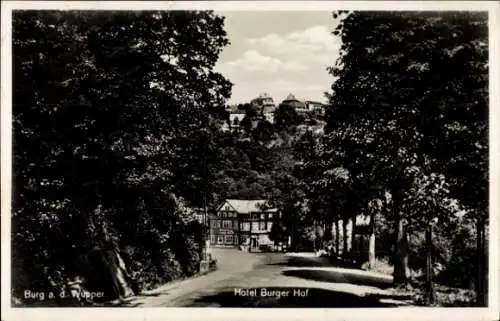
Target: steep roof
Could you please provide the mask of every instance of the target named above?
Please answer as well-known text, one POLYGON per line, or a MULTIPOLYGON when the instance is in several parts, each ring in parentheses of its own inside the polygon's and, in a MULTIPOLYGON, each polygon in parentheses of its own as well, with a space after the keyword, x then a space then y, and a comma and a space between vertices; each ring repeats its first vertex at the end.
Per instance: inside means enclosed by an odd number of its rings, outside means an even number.
MULTIPOLYGON (((246 200, 230 199, 226 199, 226 202, 223 204, 229 204, 237 213, 242 214, 248 214, 252 212, 263 212, 262 208, 266 205, 267 201, 265 200, 246 200)), ((274 209, 266 209, 265 212, 275 212, 278 210, 274 209)))
POLYGON ((290 93, 283 101, 284 102, 291 102, 293 101, 298 102, 305 105, 305 100, 299 99, 297 97, 290 93))

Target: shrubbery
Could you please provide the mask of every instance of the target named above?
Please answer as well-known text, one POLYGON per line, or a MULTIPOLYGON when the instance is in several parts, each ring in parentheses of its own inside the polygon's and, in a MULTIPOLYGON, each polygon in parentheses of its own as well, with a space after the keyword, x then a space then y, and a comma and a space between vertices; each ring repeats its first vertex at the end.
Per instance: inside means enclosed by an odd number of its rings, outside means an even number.
MULTIPOLYGON (((190 226, 176 217, 175 221, 178 228, 172 233, 162 233, 158 230, 143 232, 137 237, 136 246, 125 246, 118 241, 103 242, 101 246, 95 246, 88 252, 81 252, 80 258, 70 265, 62 253, 55 252, 48 255, 46 259, 54 263, 49 270, 35 270, 40 274, 34 274, 21 270, 16 271, 16 275, 26 278, 16 278, 13 283, 14 295, 18 298, 22 299, 24 289, 33 289, 31 291, 60 293, 71 282, 76 279, 82 279, 81 286, 83 290, 106 293, 100 300, 110 300, 140 292, 142 290, 150 289, 160 284, 174 280, 184 276, 190 276, 199 272, 200 261, 198 245, 193 240, 201 236, 193 234, 186 226, 190 226), (40 278, 41 282, 35 283, 26 277, 35 277, 40 278)), ((116 233, 110 229, 104 232, 111 234, 116 233)), ((73 304, 69 301, 61 304, 73 304)), ((27 304, 31 303, 28 299, 27 304)))
MULTIPOLYGON (((434 267, 434 280, 438 283, 446 286, 473 290, 477 275, 477 256, 475 234, 474 226, 468 220, 462 219, 454 222, 454 226, 435 227, 433 245, 434 267)), ((412 272, 412 277, 419 279, 415 281, 421 282, 424 277, 425 261, 426 258, 424 237, 422 232, 414 232, 409 239, 409 266, 412 272)), ((385 230, 383 226, 379 226, 380 236, 377 240, 377 258, 373 266, 370 268, 368 262, 364 262, 361 268, 365 270, 369 270, 391 275, 393 271, 393 265, 391 257, 392 253, 386 249, 390 249, 392 241, 389 237, 385 237, 385 230)))
MULTIPOLYGON (((187 197, 191 206, 200 206, 203 192, 214 174, 205 168, 216 168, 219 163, 214 145, 218 132, 215 109, 220 108, 229 96, 231 84, 213 69, 219 53, 228 42, 221 17, 210 11, 73 12, 69 11, 17 11, 13 16, 13 145, 12 264, 13 296, 22 300, 25 289, 35 292, 60 291, 71 284, 77 284, 89 291, 104 291, 103 301, 125 296, 157 284, 194 274, 198 271, 201 230, 191 223, 192 216, 180 196, 187 197), (206 167, 200 167, 200 155, 204 155, 206 167)), ((213 202, 212 190, 207 190, 206 202, 213 202)))
POLYGON ((369 262, 364 262, 361 267, 361 269, 380 273, 388 275, 392 275, 394 268, 389 262, 387 259, 383 258, 377 258, 374 263, 374 264, 370 266, 369 262))

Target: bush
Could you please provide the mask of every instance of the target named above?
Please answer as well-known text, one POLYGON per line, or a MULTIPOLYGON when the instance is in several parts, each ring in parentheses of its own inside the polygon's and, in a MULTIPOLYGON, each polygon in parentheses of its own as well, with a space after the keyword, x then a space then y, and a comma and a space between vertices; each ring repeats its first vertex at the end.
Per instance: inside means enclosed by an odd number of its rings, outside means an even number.
POLYGON ((361 265, 361 269, 380 273, 388 275, 392 275, 394 269, 392 265, 390 265, 388 260, 384 258, 377 258, 372 266, 369 265, 369 262, 365 262, 361 265))
MULTIPOLYGON (((450 254, 447 259, 444 270, 436 277, 436 281, 444 285, 469 289, 473 289, 477 276, 476 268, 478 259, 476 245, 476 238, 474 226, 464 224, 453 233, 451 244, 448 250, 450 254)), ((487 265, 485 267, 487 270, 487 265)))
POLYGON ((199 272, 200 258, 200 245, 196 244, 193 238, 182 234, 176 238, 174 250, 176 259, 180 263, 182 270, 183 274, 187 276, 191 276, 199 272))
MULTIPOLYGON (((474 291, 465 289, 453 288, 445 286, 435 285, 434 291, 435 295, 435 302, 433 306, 446 307, 470 307, 475 305, 475 301, 476 297, 474 291)), ((418 305, 425 305, 425 292, 421 289, 417 289, 413 292, 414 302, 418 305)))
POLYGON ((463 289, 451 288, 439 287, 436 291, 436 301, 440 306, 449 307, 461 307, 474 306, 476 297, 474 291, 463 289))

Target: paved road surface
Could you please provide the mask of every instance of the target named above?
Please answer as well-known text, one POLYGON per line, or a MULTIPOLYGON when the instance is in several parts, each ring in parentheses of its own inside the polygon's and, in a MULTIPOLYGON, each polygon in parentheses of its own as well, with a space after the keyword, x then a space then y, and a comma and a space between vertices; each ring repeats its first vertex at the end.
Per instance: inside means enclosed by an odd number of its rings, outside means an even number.
POLYGON ((203 276, 165 285, 145 295, 129 299, 126 305, 140 307, 386 307, 402 305, 403 302, 393 300, 390 296, 384 293, 384 289, 390 286, 391 278, 357 270, 334 268, 319 258, 290 256, 286 256, 280 253, 247 253, 231 249, 213 249, 213 254, 218 260, 219 270, 203 276))

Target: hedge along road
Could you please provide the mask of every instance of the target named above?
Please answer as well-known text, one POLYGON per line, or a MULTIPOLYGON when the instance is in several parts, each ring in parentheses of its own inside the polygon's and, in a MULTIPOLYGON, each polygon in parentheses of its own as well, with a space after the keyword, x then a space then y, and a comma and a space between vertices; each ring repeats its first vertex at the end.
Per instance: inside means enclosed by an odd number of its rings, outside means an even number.
POLYGON ((218 270, 205 275, 164 285, 141 296, 127 299, 125 306, 142 307, 386 307, 406 305, 405 302, 390 299, 384 289, 391 286, 391 277, 363 271, 330 266, 319 258, 308 257, 286 256, 280 253, 247 253, 232 249, 212 249, 213 256, 218 260, 218 270))

